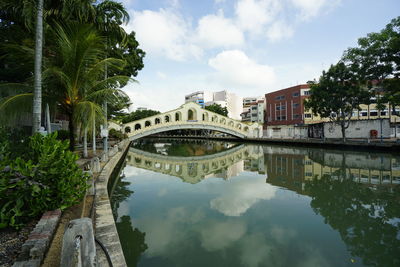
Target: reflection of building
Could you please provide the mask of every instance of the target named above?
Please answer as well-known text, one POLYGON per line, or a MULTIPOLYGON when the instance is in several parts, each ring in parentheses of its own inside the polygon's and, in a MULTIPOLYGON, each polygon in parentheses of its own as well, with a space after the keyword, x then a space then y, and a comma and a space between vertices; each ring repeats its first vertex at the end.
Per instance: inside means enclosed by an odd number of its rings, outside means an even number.
POLYGON ((228 117, 235 119, 240 120, 240 115, 242 111, 242 98, 233 93, 228 92, 226 90, 217 92, 202 91, 198 91, 185 96, 185 103, 191 102, 195 102, 203 107, 215 104, 218 104, 222 106, 227 108, 228 112, 228 117))
POLYGON ((373 185, 378 184, 385 185, 400 184, 400 158, 374 156, 362 153, 334 152, 328 152, 323 150, 313 149, 290 149, 269 147, 268 151, 264 151, 264 158, 268 177, 267 182, 275 185, 284 187, 299 193, 303 193, 305 181, 313 179, 315 177, 319 178, 324 175, 328 175, 333 179, 342 179, 345 177, 356 182, 373 185))

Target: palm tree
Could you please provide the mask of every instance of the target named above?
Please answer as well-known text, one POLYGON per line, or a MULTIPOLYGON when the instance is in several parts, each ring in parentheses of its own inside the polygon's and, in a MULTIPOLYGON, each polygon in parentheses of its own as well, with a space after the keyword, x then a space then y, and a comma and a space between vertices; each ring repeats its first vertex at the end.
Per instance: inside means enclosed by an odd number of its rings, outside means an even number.
POLYGON ((123 60, 112 58, 105 58, 104 45, 104 38, 99 35, 93 26, 75 23, 71 23, 64 26, 57 25, 55 31, 58 45, 53 61, 55 66, 46 70, 46 75, 49 79, 50 83, 55 86, 54 95, 69 118, 70 142, 70 148, 73 149, 75 143, 74 134, 77 125, 81 124, 84 131, 94 122, 96 117, 102 117, 102 109, 100 105, 103 101, 114 102, 122 97, 126 97, 125 93, 118 89, 121 83, 124 84, 131 79, 127 76, 115 75, 104 79, 104 65, 108 66, 108 68, 117 70, 123 68, 125 64, 123 60))
MULTIPOLYGON (((102 108, 100 104, 105 101, 112 103, 116 102, 128 96, 119 88, 121 84, 126 84, 131 78, 127 76, 119 75, 114 75, 104 79, 104 66, 116 71, 123 68, 125 64, 124 60, 112 58, 105 58, 104 43, 104 38, 100 36, 94 26, 85 24, 75 23, 61 25, 55 24, 53 32, 56 44, 53 48, 47 61, 50 66, 43 73, 43 78, 46 89, 44 100, 50 103, 57 103, 59 106, 69 118, 69 131, 70 149, 73 150, 75 145, 75 140, 74 135, 77 127, 80 126, 84 133, 96 121, 104 119, 102 108)), ((0 102, 0 117, 6 117, 15 113, 19 106, 25 106, 29 99, 32 99, 32 93, 27 92, 22 94, 11 96, 4 99, 0 102)))
POLYGON ((38 0, 37 15, 36 34, 35 39, 36 43, 35 48, 35 57, 34 80, 34 90, 33 105, 33 109, 32 114, 33 112, 33 125, 32 130, 33 134, 39 131, 41 124, 41 117, 42 95, 42 67, 43 33, 43 0, 38 0))

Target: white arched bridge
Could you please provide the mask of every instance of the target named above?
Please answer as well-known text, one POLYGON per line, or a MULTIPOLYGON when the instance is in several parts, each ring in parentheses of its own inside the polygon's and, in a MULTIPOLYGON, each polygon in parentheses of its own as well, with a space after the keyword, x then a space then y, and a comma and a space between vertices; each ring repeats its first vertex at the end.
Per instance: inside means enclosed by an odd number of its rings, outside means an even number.
POLYGON ((123 130, 128 136, 130 140, 133 140, 150 135, 173 130, 195 129, 204 130, 213 130, 228 134, 243 139, 261 137, 262 133, 262 126, 257 123, 247 124, 221 115, 204 109, 199 105, 192 102, 183 105, 176 109, 139 120, 127 123, 122 126, 123 130))

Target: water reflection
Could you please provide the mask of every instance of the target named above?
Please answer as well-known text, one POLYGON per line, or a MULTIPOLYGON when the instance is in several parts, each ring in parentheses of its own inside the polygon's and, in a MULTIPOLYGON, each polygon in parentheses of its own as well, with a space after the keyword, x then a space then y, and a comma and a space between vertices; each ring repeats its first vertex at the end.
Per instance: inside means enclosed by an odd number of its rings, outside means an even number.
MULTIPOLYGON (((213 154, 196 152, 196 146, 191 148, 189 143, 177 145, 186 152, 191 151, 190 156, 166 155, 171 151, 179 151, 172 144, 166 146, 148 142, 142 151, 136 146, 131 148, 127 156, 127 177, 120 181, 121 185, 114 190, 113 205, 124 251, 129 251, 129 267, 140 258, 138 251, 144 252, 139 261, 140 266, 346 266, 399 266, 400 244, 400 161, 398 156, 391 155, 327 150, 239 144, 226 146, 213 154), (218 176, 225 179, 206 179, 218 176), (179 177, 183 182, 170 176, 179 177)), ((211 147, 223 147, 219 144, 211 147)))
MULTIPOLYGON (((231 146, 230 148, 221 150, 217 153, 199 156, 173 156, 154 153, 137 149, 136 146, 130 148, 126 159, 126 163, 131 166, 152 171, 179 177, 185 182, 192 183, 197 183, 206 178, 213 177, 219 177, 225 179, 235 176, 244 171, 249 166, 248 161, 253 166, 252 162, 261 167, 261 172, 264 172, 262 166, 258 163, 263 162, 262 158, 263 156, 261 146, 247 146, 243 144, 241 145, 231 146), (244 162, 248 163, 245 166, 244 162)), ((152 148, 156 147, 154 144, 152 148)))

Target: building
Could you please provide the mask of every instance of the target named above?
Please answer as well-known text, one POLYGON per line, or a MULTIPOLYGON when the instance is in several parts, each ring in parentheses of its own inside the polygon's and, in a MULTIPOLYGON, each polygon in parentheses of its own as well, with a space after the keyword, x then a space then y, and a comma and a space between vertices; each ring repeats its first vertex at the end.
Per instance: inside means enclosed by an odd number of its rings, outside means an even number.
POLYGON ((194 102, 198 104, 204 108, 206 102, 213 101, 213 93, 208 91, 199 91, 195 92, 185 96, 185 103, 192 102, 194 102))
POLYGON ((309 93, 310 88, 308 84, 299 85, 272 92, 265 95, 265 113, 264 136, 272 138, 302 138, 307 137, 307 130, 304 119, 304 100, 309 96, 310 92, 309 93))
POLYGON ((228 117, 238 120, 241 119, 240 115, 242 112, 242 98, 233 93, 227 92, 225 89, 224 91, 214 92, 202 91, 198 91, 191 94, 185 96, 185 103, 190 102, 194 102, 198 104, 203 107, 215 104, 218 104, 222 106, 227 108, 228 112, 228 117))
POLYGON ((247 98, 243 98, 243 110, 241 114, 241 120, 243 121, 264 123, 265 103, 265 98, 263 97, 245 97, 247 98))

